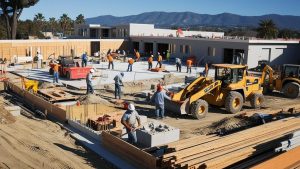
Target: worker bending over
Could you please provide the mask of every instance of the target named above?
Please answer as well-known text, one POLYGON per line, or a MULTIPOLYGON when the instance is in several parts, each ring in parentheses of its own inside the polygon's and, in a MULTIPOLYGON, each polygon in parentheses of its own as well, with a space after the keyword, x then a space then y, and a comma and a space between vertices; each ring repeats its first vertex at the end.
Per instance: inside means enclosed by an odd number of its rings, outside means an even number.
POLYGON ((94 69, 91 69, 89 73, 87 74, 86 79, 87 86, 87 90, 86 94, 94 94, 94 90, 92 85, 93 73, 95 72, 94 69))
POLYGON ((111 65, 112 66, 112 70, 114 70, 114 67, 113 58, 109 53, 108 57, 109 65, 108 63, 108 68, 109 70, 111 65))
POLYGON ((187 69, 187 73, 190 73, 191 75, 192 62, 193 61, 188 59, 186 62, 187 69))
POLYGON ((53 83, 58 83, 59 73, 59 66, 57 61, 53 61, 54 66, 53 67, 53 73, 54 71, 53 76, 53 83))
POLYGON ((140 117, 138 113, 135 109, 135 106, 133 104, 129 104, 127 111, 126 111, 122 117, 121 122, 125 127, 128 135, 128 142, 135 145, 137 144, 136 129, 137 127, 138 129, 141 125, 141 122, 140 117), (138 126, 136 126, 136 121, 138 124, 138 126))
POLYGON ((152 97, 150 101, 151 102, 153 102, 154 101, 156 109, 155 111, 156 113, 156 117, 157 119, 161 118, 165 118, 164 113, 165 109, 164 111, 164 99, 172 100, 171 99, 169 96, 168 97, 164 91, 163 93, 163 88, 159 83, 157 86, 157 90, 153 96, 152 97))
POLYGON ((148 70, 151 70, 152 69, 153 61, 153 55, 151 55, 148 59, 148 70))
POLYGON ((134 59, 130 58, 129 57, 128 63, 128 67, 127 72, 132 72, 132 68, 134 61, 134 59))
POLYGON ((115 98, 116 100, 118 95, 119 99, 121 99, 121 86, 124 86, 122 80, 123 76, 124 78, 124 74, 123 72, 119 74, 114 77, 115 85, 115 98))

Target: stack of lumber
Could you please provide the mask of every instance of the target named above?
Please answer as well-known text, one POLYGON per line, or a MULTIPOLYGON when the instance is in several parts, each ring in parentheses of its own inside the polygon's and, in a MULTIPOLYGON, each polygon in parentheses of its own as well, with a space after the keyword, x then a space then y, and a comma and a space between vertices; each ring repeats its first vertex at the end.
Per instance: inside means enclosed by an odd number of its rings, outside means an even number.
POLYGON ((275 149, 280 146, 281 142, 285 141, 299 134, 300 128, 300 118, 288 118, 286 119, 277 121, 249 129, 223 137, 217 137, 213 136, 209 138, 198 139, 192 138, 168 145, 169 150, 174 150, 173 152, 165 153, 158 162, 158 166, 162 168, 224 168, 237 163, 243 160, 266 154, 275 154, 275 149))

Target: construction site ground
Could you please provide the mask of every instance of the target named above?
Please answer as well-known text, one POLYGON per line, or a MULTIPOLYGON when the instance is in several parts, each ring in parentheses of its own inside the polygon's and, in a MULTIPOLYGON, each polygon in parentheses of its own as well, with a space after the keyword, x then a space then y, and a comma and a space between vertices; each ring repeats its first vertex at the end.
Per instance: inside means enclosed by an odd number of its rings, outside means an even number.
MULTIPOLYGON (((85 149, 78 144, 69 136, 68 132, 64 130, 54 122, 37 118, 22 109, 23 115, 16 117, 9 116, 4 112, 0 112, 0 168, 114 168, 114 166, 107 162, 97 155, 85 149)), ((209 112, 205 118, 200 120, 195 119, 188 115, 181 115, 166 111, 166 119, 161 119, 164 123, 180 129, 180 138, 183 139, 202 134, 214 133, 227 125, 238 127, 242 123, 244 119, 234 118, 237 114, 228 114, 223 108, 209 106, 209 112)), ((276 92, 265 96, 265 102, 264 107, 260 110, 253 110, 247 101, 242 111, 237 113, 251 116, 253 114, 267 111, 271 113, 280 109, 286 109, 300 106, 300 98, 294 99, 290 99, 284 98, 282 94, 276 92)), ((155 118, 154 106, 149 104, 145 97, 140 97, 144 94, 139 93, 145 90, 141 88, 131 91, 131 88, 137 87, 133 84, 138 84, 144 81, 145 84, 145 79, 141 79, 133 82, 129 80, 125 83, 125 89, 130 92, 126 92, 122 99, 126 101, 133 102, 139 114, 147 116, 149 118, 155 118)), ((110 111, 120 110, 122 104, 111 104, 116 103, 113 92, 114 88, 112 86, 107 90, 96 90, 97 95, 84 100, 88 102, 98 100, 94 97, 102 97, 98 102, 105 102, 103 110, 110 111), (109 105, 106 109, 105 105, 109 105), (109 104, 106 101, 112 102, 109 104)), ((61 90, 70 91, 84 96, 85 90, 74 90, 64 87, 60 87, 61 90)), ((152 84, 157 84, 157 78, 162 78, 161 74, 153 79, 150 78, 146 80, 147 85, 152 84)), ((0 100, 3 105, 8 103, 1 95, 0 100)), ((84 80, 79 81, 72 81, 72 83, 79 83, 81 87, 84 80)), ((16 78, 16 76, 7 74, 11 79, 16 78)), ((47 77, 47 81, 51 81, 51 76, 47 77)), ((141 69, 143 69, 146 64, 142 64, 141 69)), ((172 71, 175 71, 173 65, 172 71)), ((184 72, 182 75, 186 75, 184 72)))

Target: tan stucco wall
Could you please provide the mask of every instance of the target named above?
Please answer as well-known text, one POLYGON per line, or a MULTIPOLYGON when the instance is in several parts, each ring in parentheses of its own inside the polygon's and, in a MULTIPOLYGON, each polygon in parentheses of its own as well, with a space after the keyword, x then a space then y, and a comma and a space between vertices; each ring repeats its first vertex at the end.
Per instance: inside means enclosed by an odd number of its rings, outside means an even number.
POLYGON ((84 51, 88 52, 88 55, 91 55, 91 42, 99 42, 100 46, 100 51, 111 49, 113 50, 120 49, 127 49, 127 41, 118 39, 114 39, 92 40, 82 40, 74 39, 70 40, 0 40, 0 58, 7 58, 9 61, 14 55, 19 56, 29 56, 31 51, 31 55, 34 57, 39 49, 44 59, 47 59, 51 54, 55 53, 55 57, 62 56, 71 56, 71 49, 73 49, 76 56, 81 56, 84 51))

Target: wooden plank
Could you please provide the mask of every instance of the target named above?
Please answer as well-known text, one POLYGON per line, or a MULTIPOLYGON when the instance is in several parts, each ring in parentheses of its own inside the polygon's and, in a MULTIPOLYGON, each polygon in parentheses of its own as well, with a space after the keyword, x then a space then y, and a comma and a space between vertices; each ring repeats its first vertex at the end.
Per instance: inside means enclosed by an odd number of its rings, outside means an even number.
POLYGON ((121 139, 114 136, 106 132, 102 132, 101 137, 102 135, 102 143, 104 147, 105 147, 115 154, 127 160, 134 165, 140 168, 151 169, 155 169, 156 167, 156 158, 146 152, 141 150, 134 146, 126 142, 121 139))

